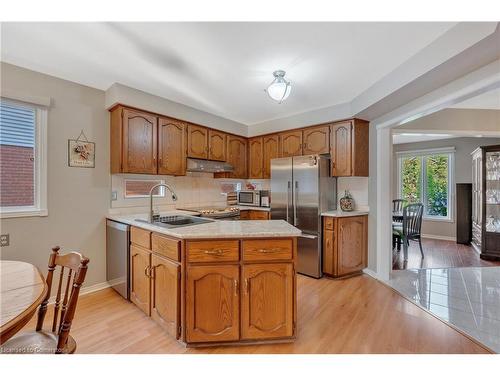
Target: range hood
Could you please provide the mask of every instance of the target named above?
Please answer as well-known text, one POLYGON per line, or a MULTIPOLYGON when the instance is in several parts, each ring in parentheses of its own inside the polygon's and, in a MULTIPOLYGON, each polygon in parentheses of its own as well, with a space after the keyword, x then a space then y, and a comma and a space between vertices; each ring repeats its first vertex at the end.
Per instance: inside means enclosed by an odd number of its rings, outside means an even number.
POLYGON ((234 170, 233 166, 225 162, 205 160, 187 158, 187 171, 194 172, 216 173, 217 172, 230 172, 234 170))

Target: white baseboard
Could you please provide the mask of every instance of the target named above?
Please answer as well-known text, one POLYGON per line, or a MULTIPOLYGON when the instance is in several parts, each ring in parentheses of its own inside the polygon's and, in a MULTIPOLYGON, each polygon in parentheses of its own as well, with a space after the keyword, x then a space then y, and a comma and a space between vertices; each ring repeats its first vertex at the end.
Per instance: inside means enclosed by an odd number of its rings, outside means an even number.
POLYGON ((366 269, 363 269, 363 273, 364 273, 378 280, 380 280, 380 278, 377 272, 374 271, 368 268, 364 268, 366 269))
MULTIPOLYGON (((110 287, 110 284, 106 281, 104 282, 98 283, 90 286, 81 288, 80 291, 79 296, 92 293, 110 287)), ((49 304, 54 304, 56 296, 52 296, 49 300, 49 304)))
POLYGON ((83 295, 95 292, 100 290, 105 289, 110 287, 110 284, 106 281, 104 282, 98 283, 87 287, 81 288, 79 295, 83 295))
POLYGON ((422 234, 422 238, 433 239, 451 241, 455 241, 456 243, 456 237, 443 236, 427 234, 422 234))

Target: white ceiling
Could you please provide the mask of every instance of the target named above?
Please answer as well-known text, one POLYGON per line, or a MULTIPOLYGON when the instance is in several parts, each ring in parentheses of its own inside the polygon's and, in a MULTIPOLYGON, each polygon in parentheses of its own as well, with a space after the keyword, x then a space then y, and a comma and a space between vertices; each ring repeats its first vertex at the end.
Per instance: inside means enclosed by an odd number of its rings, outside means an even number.
POLYGON ((248 125, 350 101, 451 28, 456 23, 345 23, 2 23, 1 44, 1 60, 30 69, 104 90, 116 82, 248 125), (272 79, 272 71, 283 68, 293 85, 289 99, 280 105, 268 98, 264 90, 272 79))
POLYGON ((500 88, 496 88, 498 89, 488 91, 480 95, 476 96, 457 104, 449 107, 451 108, 474 109, 491 109, 500 110, 500 88))

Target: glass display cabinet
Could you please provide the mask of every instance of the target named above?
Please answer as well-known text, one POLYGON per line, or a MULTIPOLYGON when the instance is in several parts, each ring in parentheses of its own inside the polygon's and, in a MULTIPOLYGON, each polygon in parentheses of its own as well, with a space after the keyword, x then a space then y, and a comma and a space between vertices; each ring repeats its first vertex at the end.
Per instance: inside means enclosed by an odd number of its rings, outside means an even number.
POLYGON ((474 235, 474 215, 482 217, 476 219, 476 225, 479 224, 481 230, 480 239, 481 258, 489 260, 500 260, 500 145, 480 147, 477 151, 477 155, 473 153, 473 179, 477 178, 477 182, 479 193, 474 195, 474 185, 473 188, 473 212, 475 207, 476 212, 473 215, 473 237, 474 235), (480 202, 474 202, 475 199, 480 202))

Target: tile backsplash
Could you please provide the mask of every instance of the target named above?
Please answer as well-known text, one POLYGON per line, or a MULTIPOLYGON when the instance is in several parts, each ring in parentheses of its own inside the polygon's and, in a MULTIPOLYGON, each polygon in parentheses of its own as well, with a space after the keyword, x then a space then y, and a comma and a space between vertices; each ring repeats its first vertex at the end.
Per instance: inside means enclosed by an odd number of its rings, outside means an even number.
POLYGON ((226 203, 226 198, 227 184, 235 184, 240 183, 243 188, 246 181, 234 179, 215 179, 212 174, 205 173, 189 172, 187 176, 170 176, 123 174, 116 174, 111 176, 111 182, 112 192, 116 192, 116 200, 111 200, 111 211, 117 213, 122 211, 131 212, 142 212, 149 206, 149 198, 125 198, 124 189, 124 181, 132 179, 145 180, 162 180, 173 188, 179 198, 174 203, 167 192, 166 197, 154 197, 154 207, 161 211, 178 208, 187 207, 210 206, 224 206, 226 203))
MULTIPOLYGON (((111 175, 112 192, 116 192, 116 200, 111 200, 110 211, 114 213, 127 213, 144 212, 149 207, 149 198, 124 198, 124 181, 132 179, 147 180, 163 180, 173 188, 178 196, 178 201, 173 202, 169 194, 164 197, 154 197, 154 207, 162 211, 185 207, 214 206, 226 206, 226 193, 232 184, 239 184, 244 191, 247 182, 252 183, 257 189, 270 190, 270 180, 266 179, 250 180, 228 179, 215 179, 212 174, 205 173, 189 172, 187 176, 176 177, 168 176, 121 174, 111 175)), ((349 190, 354 199, 356 209, 368 209, 368 177, 338 177, 337 182, 337 207, 339 207, 338 201, 344 194, 344 190, 349 190)))
POLYGON ((339 202, 340 198, 344 196, 345 190, 348 190, 351 194, 354 200, 355 205, 355 209, 368 209, 368 185, 369 177, 337 177, 337 207, 340 207, 339 202))

